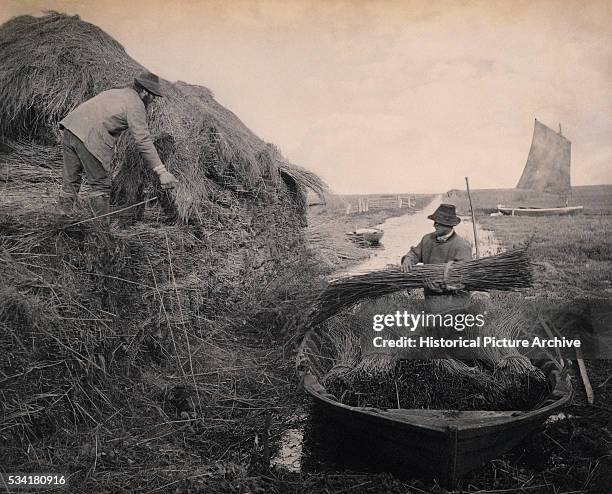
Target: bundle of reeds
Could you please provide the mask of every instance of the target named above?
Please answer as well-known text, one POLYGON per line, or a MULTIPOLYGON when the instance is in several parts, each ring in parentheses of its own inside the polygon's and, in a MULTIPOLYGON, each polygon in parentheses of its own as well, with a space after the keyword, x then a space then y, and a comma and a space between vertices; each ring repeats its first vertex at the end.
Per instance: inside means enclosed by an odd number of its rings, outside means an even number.
POLYGON ((342 310, 352 306, 363 300, 379 297, 383 295, 408 289, 424 288, 426 280, 437 282, 445 282, 450 286, 461 285, 467 290, 513 290, 530 286, 532 282, 532 274, 531 265, 525 249, 515 249, 493 256, 467 261, 458 261, 450 265, 436 264, 417 266, 409 273, 402 272, 399 268, 395 268, 363 274, 345 277, 332 281, 319 297, 310 316, 310 326, 315 326, 342 310))
POLYGON ((360 361, 361 355, 360 336, 350 328, 350 325, 345 323, 344 325, 336 325, 327 333, 328 343, 333 350, 334 358, 333 365, 325 376, 325 380, 330 379, 340 378, 354 373, 357 365, 360 361))
POLYGON ((0 162, 17 164, 26 164, 57 171, 61 170, 63 163, 63 158, 60 147, 54 145, 47 145, 29 141, 16 141, 4 140, 3 145, 4 150, 0 155, 0 162))
POLYGON ((19 161, 15 162, 14 158, 10 158, 0 163, 0 182, 39 183, 52 183, 59 184, 61 181, 61 174, 58 170, 50 169, 43 169, 40 167, 32 165, 26 162, 19 161))

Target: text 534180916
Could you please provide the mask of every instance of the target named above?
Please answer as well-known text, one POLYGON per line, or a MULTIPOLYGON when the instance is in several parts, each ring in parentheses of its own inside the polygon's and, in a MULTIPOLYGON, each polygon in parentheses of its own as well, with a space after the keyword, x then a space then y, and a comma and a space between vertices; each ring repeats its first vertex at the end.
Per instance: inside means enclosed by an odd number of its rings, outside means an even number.
POLYGON ((11 488, 15 489, 21 487, 26 487, 30 490, 38 488, 42 489, 57 488, 62 488, 68 486, 68 475, 55 473, 0 473, 0 486, 5 487, 9 493, 11 488))

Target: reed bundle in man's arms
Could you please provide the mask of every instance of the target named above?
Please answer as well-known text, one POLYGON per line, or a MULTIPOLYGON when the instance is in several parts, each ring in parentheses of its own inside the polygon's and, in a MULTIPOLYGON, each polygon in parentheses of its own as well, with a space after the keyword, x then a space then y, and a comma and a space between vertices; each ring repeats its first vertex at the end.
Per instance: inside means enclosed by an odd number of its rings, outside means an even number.
POLYGON ((472 291, 504 290, 509 291, 529 287, 532 282, 532 270, 526 249, 515 249, 494 256, 465 261, 458 261, 447 264, 433 264, 417 265, 409 272, 403 272, 399 267, 336 279, 330 283, 318 298, 310 319, 310 326, 315 326, 341 311, 354 305, 363 300, 377 297, 402 290, 422 288, 433 282, 472 291))

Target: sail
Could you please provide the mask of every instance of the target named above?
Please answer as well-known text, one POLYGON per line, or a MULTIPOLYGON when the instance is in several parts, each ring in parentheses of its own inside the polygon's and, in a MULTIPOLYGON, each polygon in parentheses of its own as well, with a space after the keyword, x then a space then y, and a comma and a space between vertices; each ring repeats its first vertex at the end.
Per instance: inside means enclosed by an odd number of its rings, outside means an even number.
POLYGON ((570 175, 571 143, 568 139, 536 120, 535 124, 533 138, 526 165, 517 186, 518 189, 526 189, 563 195, 569 195, 571 191, 570 175))

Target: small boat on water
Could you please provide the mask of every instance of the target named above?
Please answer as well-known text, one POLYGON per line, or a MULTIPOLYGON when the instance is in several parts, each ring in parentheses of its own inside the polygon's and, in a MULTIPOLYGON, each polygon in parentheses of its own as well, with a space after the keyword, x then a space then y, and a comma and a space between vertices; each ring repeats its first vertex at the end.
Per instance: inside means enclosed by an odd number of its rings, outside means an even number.
POLYGON ((504 215, 517 216, 563 216, 576 214, 582 212, 583 206, 552 207, 550 208, 526 207, 518 207, 499 205, 497 205, 498 211, 504 215))
POLYGON ((542 369, 548 380, 550 392, 547 397, 532 410, 524 411, 470 411, 415 409, 384 409, 350 406, 342 403, 321 384, 323 378, 331 364, 324 340, 313 329, 305 335, 298 352, 297 369, 304 389, 315 401, 317 413, 337 435, 337 441, 343 443, 360 458, 367 456, 368 462, 378 460, 385 470, 400 476, 406 471, 432 477, 448 488, 453 488, 460 477, 515 447, 527 436, 535 432, 547 419, 568 403, 572 395, 572 386, 567 372, 559 370, 557 362, 549 361, 533 362, 542 369))
POLYGON ((378 244, 385 232, 381 229, 375 228, 363 228, 365 229, 360 229, 345 233, 354 241, 364 244, 378 244))

